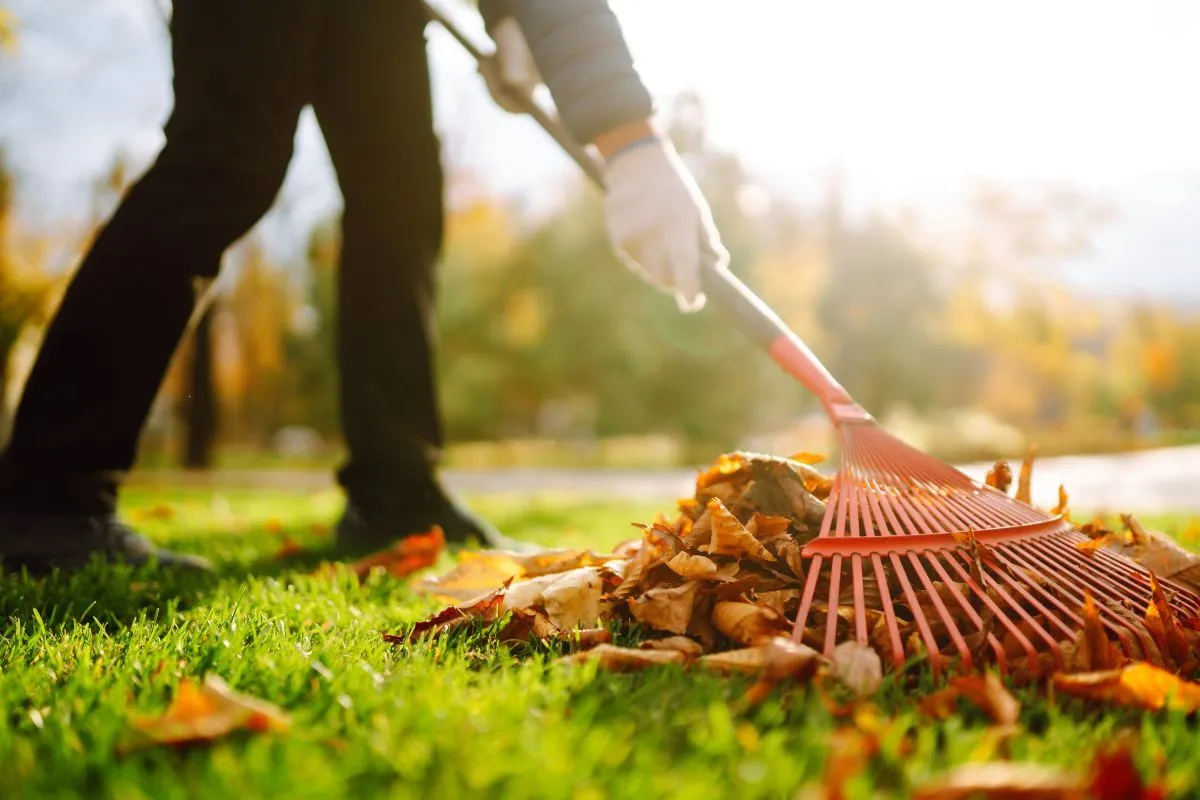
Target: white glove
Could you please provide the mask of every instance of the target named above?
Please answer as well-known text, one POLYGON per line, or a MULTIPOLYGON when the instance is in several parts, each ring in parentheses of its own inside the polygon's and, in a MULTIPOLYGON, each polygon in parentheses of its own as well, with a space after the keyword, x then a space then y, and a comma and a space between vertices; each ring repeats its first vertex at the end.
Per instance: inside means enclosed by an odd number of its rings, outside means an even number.
POLYGON ((511 113, 524 113, 524 108, 514 100, 514 92, 519 92, 528 97, 544 82, 519 25, 513 17, 504 17, 493 27, 492 38, 495 45, 495 54, 480 63, 479 70, 494 101, 502 108, 511 113))
POLYGON ((730 256, 722 244, 708 205, 693 177, 669 140, 658 138, 652 141, 636 143, 613 155, 606 167, 606 224, 611 244, 622 261, 639 276, 666 292, 673 292, 680 312, 700 311, 705 302, 701 278, 701 263, 707 262, 719 268, 727 266, 730 256))

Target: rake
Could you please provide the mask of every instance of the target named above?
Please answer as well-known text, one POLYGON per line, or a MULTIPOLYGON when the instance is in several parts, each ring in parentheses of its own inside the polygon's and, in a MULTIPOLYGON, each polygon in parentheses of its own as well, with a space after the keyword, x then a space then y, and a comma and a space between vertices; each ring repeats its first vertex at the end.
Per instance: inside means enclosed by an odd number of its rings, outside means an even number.
MULTIPOLYGON (((899 669, 916 653, 927 656, 936 675, 955 657, 964 671, 986 661, 1009 673, 1023 659, 1033 676, 1064 668, 1064 645, 1073 642, 1085 625, 1082 607, 1094 605, 1104 628, 1129 658, 1153 658, 1159 647, 1141 615, 1152 603, 1152 574, 1131 558, 1103 549, 1078 547, 1091 540, 1061 515, 1048 513, 977 480, 889 434, 850 396, 807 346, 774 312, 729 270, 705 264, 703 278, 705 292, 745 334, 818 398, 840 438, 841 456, 818 535, 802 547, 806 569, 793 638, 814 642, 828 655, 845 639, 873 645, 899 669)), ((569 134, 557 117, 516 86, 511 95, 602 190, 605 182, 599 162, 569 134)), ((1176 619, 1200 617, 1200 597, 1177 582, 1160 580, 1176 619)), ((433 2, 425 2, 428 13, 483 66, 493 55, 475 43, 433 2)))

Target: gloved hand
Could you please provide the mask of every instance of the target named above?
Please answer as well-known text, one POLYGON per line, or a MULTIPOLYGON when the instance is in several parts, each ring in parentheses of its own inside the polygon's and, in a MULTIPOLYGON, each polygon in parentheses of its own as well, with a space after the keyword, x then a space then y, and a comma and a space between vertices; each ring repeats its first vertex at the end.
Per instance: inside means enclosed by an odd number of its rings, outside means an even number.
POLYGON ((504 17, 492 27, 491 36, 495 45, 495 52, 492 57, 481 62, 479 70, 494 101, 502 108, 511 113, 523 113, 524 109, 515 101, 509 89, 521 92, 526 96, 531 96, 533 91, 544 82, 519 25, 513 17, 504 17))
POLYGON ((701 278, 701 263, 706 262, 720 268, 728 266, 729 254, 722 244, 707 202, 690 172, 666 137, 655 136, 631 144, 611 155, 606 165, 606 225, 612 247, 628 268, 662 290, 673 293, 680 311, 686 313, 700 310, 705 302, 701 278))

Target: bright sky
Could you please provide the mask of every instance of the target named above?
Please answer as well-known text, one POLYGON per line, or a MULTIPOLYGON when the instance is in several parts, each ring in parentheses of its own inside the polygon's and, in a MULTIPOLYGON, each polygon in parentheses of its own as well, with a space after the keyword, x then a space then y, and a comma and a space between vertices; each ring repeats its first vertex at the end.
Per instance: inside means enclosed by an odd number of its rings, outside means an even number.
MULTIPOLYGON (((1104 248, 1113 281, 1130 270, 1121 261, 1164 242, 1175 244, 1152 259, 1163 275, 1193 275, 1200 271, 1200 239, 1195 235, 1200 199, 1200 4, 1189 0, 955 2, 940 0, 612 0, 646 81, 663 101, 682 89, 695 88, 706 98, 714 141, 737 151, 752 169, 777 187, 803 197, 818 193, 823 172, 839 164, 859 198, 884 203, 902 202, 950 213, 965 182, 978 175, 1007 181, 1061 179, 1110 191, 1126 216, 1104 248)), ((27 35, 26 58, 39 86, 0 115, 0 137, 7 135, 44 198, 38 217, 60 211, 121 144, 147 159, 161 143, 157 128, 170 102, 167 66, 149 0, 89 0, 86 13, 76 0, 8 0, 18 12, 43 18, 27 35)), ((451 159, 468 163, 492 186, 508 193, 535 193, 572 166, 532 124, 492 107, 469 59, 440 31, 431 32, 439 118, 451 159)), ((317 132, 307 119, 285 195, 301 218, 331 203, 330 180, 317 132)))

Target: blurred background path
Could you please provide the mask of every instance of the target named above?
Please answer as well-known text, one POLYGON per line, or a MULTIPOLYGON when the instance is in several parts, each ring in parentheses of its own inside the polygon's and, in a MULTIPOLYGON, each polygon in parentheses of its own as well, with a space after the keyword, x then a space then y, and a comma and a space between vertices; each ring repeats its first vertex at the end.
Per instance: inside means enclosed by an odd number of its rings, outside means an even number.
MULTIPOLYGON (((1066 486, 1073 508, 1114 512, 1131 510, 1140 513, 1200 511, 1200 446, 1185 446, 1110 455, 1053 457, 1036 460, 1033 475, 1034 501, 1048 507, 1054 505, 1058 484, 1066 486)), ((694 470, 664 470, 540 469, 448 470, 444 475, 450 487, 465 494, 570 495, 618 500, 669 502, 692 492, 694 470)), ((257 488, 276 490, 321 491, 335 488, 332 476, 328 470, 228 470, 201 472, 163 470, 134 474, 130 484, 145 486, 257 488)), ((991 464, 987 463, 959 465, 970 476, 981 479, 991 464)))

